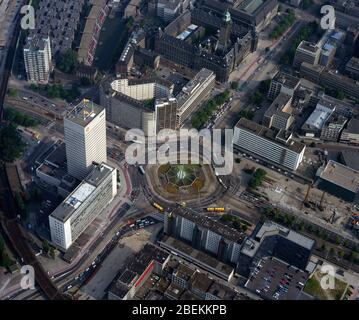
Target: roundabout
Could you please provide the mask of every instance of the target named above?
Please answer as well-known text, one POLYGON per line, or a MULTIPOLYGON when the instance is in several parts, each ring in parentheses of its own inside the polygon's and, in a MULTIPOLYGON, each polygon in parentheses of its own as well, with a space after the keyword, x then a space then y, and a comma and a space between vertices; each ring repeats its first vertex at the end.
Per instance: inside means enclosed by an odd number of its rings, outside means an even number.
POLYGON ((171 203, 187 203, 196 202, 200 199, 211 197, 220 187, 212 168, 210 165, 202 164, 166 164, 162 165, 148 165, 146 168, 146 183, 151 191, 151 193, 164 200, 171 203))

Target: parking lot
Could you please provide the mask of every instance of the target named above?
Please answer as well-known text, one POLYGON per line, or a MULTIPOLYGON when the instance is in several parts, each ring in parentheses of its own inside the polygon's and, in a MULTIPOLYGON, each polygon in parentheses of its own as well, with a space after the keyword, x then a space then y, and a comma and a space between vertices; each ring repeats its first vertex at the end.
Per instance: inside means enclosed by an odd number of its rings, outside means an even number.
POLYGON ((308 278, 308 274, 292 266, 286 264, 274 258, 264 258, 256 266, 245 286, 252 291, 255 292, 265 299, 276 300, 303 300, 312 299, 307 295, 301 292, 308 278))

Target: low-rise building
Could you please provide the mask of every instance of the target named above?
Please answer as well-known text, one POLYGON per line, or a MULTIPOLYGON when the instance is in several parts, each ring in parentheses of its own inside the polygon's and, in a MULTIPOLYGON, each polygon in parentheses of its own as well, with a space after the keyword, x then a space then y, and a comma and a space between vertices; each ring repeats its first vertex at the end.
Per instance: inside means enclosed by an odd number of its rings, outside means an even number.
POLYGON ((323 105, 320 103, 318 103, 315 109, 311 114, 307 120, 306 120, 301 129, 305 136, 309 137, 313 137, 316 135, 320 135, 320 133, 324 125, 332 115, 335 111, 335 107, 331 105, 323 105))
POLYGON ((271 221, 266 221, 256 229, 252 235, 244 242, 238 262, 236 271, 247 278, 261 259, 267 257, 274 257, 301 270, 306 270, 310 257, 315 245, 315 241, 283 226, 271 221))
POLYGON ((86 19, 86 23, 82 35, 80 45, 78 51, 78 61, 86 65, 91 66, 94 60, 96 50, 101 29, 105 21, 107 15, 109 11, 108 0, 93 0, 91 9, 86 19))
POLYGON ((353 149, 355 150, 349 149, 345 149, 340 152, 340 160, 344 165, 357 171, 359 171, 359 150, 353 149))
POLYGON ((351 168, 337 162, 330 160, 326 165, 319 168, 317 173, 318 181, 318 187, 334 195, 347 201, 353 202, 355 199, 359 191, 359 172, 351 168))
POLYGON ((292 115, 292 96, 285 93, 280 93, 275 99, 271 105, 266 111, 264 115, 263 123, 265 126, 279 130, 283 129, 284 130, 288 130, 295 118, 292 115))
POLYGON ((150 276, 153 273, 161 275, 163 270, 170 258, 170 254, 154 245, 149 243, 148 243, 143 247, 144 248, 128 259, 124 267, 120 271, 110 285, 108 291, 108 300, 125 300, 132 299, 136 293, 142 286, 150 276))
POLYGON ((281 93, 287 94, 288 95, 292 97, 294 97, 296 90, 299 88, 300 84, 300 79, 291 75, 284 73, 279 71, 274 77, 271 81, 270 90, 269 88, 268 95, 268 99, 272 100, 272 101, 281 93))
POLYGON ((348 120, 347 118, 342 115, 335 112, 331 115, 331 116, 326 122, 322 128, 320 136, 321 139, 325 141, 329 141, 338 142, 338 141, 345 126, 348 120))
POLYGON ((346 94, 355 98, 359 98, 359 83, 353 79, 345 76, 338 73, 338 71, 330 70, 326 67, 313 65, 304 62, 301 64, 300 73, 301 77, 320 85, 326 87, 336 90, 341 91, 346 94))
POLYGON ((308 42, 309 41, 302 41, 296 50, 295 56, 294 58, 293 65, 295 68, 299 68, 303 62, 310 63, 308 64, 314 65, 318 64, 320 57, 321 53, 321 49, 317 44, 308 42))

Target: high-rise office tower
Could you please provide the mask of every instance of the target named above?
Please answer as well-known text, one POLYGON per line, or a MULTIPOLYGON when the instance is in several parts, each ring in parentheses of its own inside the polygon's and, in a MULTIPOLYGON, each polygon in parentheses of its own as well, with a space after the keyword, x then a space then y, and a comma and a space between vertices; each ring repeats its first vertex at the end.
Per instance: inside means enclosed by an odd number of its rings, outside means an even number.
POLYGON ((81 180, 87 175, 91 168, 93 162, 101 163, 107 161, 106 144, 106 120, 105 109, 88 100, 84 99, 68 113, 64 120, 64 127, 68 173, 73 176, 81 180))
POLYGON ((40 84, 44 84, 48 83, 50 72, 52 67, 51 58, 51 53, 50 36, 43 36, 35 35, 27 38, 27 42, 23 50, 25 67, 28 81, 32 83, 40 84))

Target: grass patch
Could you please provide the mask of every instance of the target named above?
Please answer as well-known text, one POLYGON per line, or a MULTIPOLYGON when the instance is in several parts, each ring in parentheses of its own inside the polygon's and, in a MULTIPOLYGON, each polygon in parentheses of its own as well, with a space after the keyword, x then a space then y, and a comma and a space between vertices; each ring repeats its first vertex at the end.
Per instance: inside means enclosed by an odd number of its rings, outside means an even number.
POLYGON ((340 300, 348 284, 336 278, 335 279, 335 287, 334 289, 330 289, 324 290, 321 286, 320 282, 322 278, 325 275, 320 272, 321 271, 316 271, 313 276, 309 279, 308 280, 304 288, 304 292, 305 292, 311 295, 320 300, 340 300))

